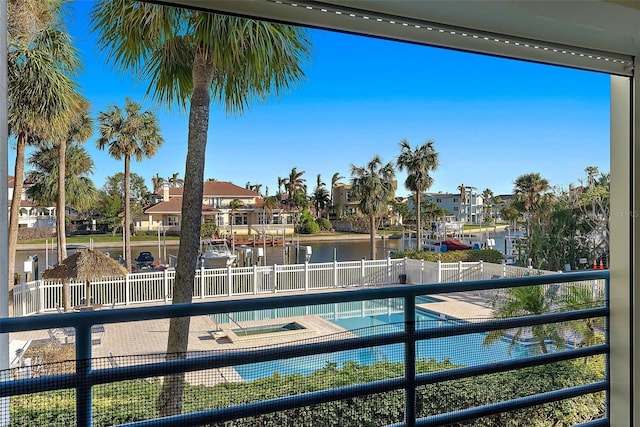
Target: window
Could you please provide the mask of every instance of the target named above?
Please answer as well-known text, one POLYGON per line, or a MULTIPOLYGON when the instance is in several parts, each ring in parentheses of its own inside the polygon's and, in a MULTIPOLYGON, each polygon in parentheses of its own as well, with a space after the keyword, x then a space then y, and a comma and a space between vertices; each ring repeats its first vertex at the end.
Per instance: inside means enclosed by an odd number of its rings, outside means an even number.
POLYGON ((171 215, 168 218, 168 225, 171 226, 179 226, 179 220, 177 216, 171 215))

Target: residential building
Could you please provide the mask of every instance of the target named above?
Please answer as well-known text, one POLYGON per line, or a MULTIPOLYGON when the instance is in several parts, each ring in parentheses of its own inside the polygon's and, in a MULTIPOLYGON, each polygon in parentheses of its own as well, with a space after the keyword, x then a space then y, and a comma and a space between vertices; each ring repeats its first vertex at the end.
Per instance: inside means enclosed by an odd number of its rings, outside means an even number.
MULTIPOLYGON (((294 215, 283 207, 268 212, 264 207, 264 199, 256 192, 236 185, 230 182, 218 181, 205 181, 203 188, 202 223, 216 223, 220 234, 230 234, 233 223, 233 233, 242 235, 257 234, 264 232, 274 233, 293 232, 294 215), (241 207, 231 210, 231 203, 234 199, 240 201, 241 207)), ((162 188, 162 201, 145 208, 143 217, 136 219, 134 225, 137 230, 180 231, 183 187, 174 187, 164 184, 162 188)))
MULTIPOLYGON (((56 221, 56 206, 41 206, 26 196, 26 192, 31 185, 28 181, 25 181, 20 199, 20 212, 18 220, 18 227, 22 228, 51 227, 55 227, 56 221)), ((10 212, 11 205, 13 197, 14 181, 14 176, 8 176, 8 212, 10 212)))
MULTIPOLYGON (((356 199, 352 196, 352 184, 338 183, 332 188, 333 211, 329 219, 338 220, 343 218, 346 216, 357 214, 360 201, 356 199)), ((390 202, 388 215, 383 216, 382 219, 383 223, 388 224, 395 224, 397 221, 396 215, 392 213, 392 206, 390 202)), ((393 180, 393 186, 394 194, 391 199, 395 200, 395 192, 397 189, 397 181, 393 180)))
MULTIPOLYGON (((437 207, 444 211, 448 211, 457 221, 461 221, 468 224, 481 224, 483 221, 483 199, 482 195, 477 193, 475 187, 465 187, 465 198, 463 199, 460 193, 427 193, 423 196, 425 200, 435 203, 437 207)), ((412 205, 409 209, 413 209, 412 205)))

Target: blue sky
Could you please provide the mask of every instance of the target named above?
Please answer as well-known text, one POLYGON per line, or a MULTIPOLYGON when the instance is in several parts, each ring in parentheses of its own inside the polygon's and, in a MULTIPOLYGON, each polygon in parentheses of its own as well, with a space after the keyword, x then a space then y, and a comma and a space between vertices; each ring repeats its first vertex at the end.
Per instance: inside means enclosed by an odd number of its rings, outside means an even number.
MULTIPOLYGON (((440 167, 433 173, 434 183, 430 191, 455 192, 459 184, 493 190, 495 194, 511 193, 515 179, 523 173, 538 172, 553 185, 565 188, 583 178, 585 167, 595 165, 603 172, 609 172, 609 75, 317 30, 310 30, 313 48, 311 61, 305 66, 306 79, 292 91, 263 103, 253 104, 241 117, 228 116, 218 105, 212 105, 205 172, 205 177, 232 182, 243 187, 248 182, 269 188, 269 194, 276 194, 277 176, 286 177, 293 167, 303 171, 311 192, 319 173, 327 184, 336 171, 349 180, 351 164, 363 166, 377 154, 385 162, 394 161, 399 152, 399 142, 406 138, 413 147, 433 138, 440 157, 440 167)), ((163 110, 144 98, 146 86, 112 70, 96 48, 94 35, 90 32, 88 14, 92 1, 75 2, 68 26, 81 52, 84 67, 78 83, 91 103, 93 117, 111 105, 123 106, 127 96, 157 113, 165 142, 155 157, 132 163, 132 172, 141 175, 151 189, 151 178, 157 173, 166 178, 177 172, 183 178, 187 143, 187 114, 163 110)), ((95 162, 93 181, 101 189, 107 176, 123 171, 123 163, 94 148, 97 134, 85 143, 95 162)), ((397 173, 399 196, 408 194, 403 185, 406 174, 397 173)), ((9 171, 13 172, 13 159, 10 155, 9 171)))

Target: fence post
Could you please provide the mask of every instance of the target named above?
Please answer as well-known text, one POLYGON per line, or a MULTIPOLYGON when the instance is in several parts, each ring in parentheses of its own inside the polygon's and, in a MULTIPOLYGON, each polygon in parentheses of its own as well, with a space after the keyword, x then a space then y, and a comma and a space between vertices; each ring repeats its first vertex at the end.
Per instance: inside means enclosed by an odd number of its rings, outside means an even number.
POLYGON ((308 260, 305 260, 304 267, 304 285, 305 291, 308 291, 309 289, 309 264, 308 260))
POLYGON ((169 293, 168 274, 168 270, 164 268, 163 273, 163 278, 164 284, 163 282, 164 288, 164 300, 165 304, 168 303, 169 297, 169 293))
POLYGON ((205 271, 204 266, 201 265, 200 272, 200 278, 199 276, 200 282, 200 298, 203 299, 205 298, 205 279, 204 281, 205 275, 205 271))
POLYGON ((334 259, 333 262, 333 288, 338 287, 338 264, 336 259, 334 259))
POLYGON ((392 276, 391 269, 391 258, 389 257, 387 257, 387 284, 391 284, 391 274, 392 276))
POLYGON ((480 260, 480 266, 481 278, 485 277, 484 276, 484 265, 483 260, 480 260))
POLYGON ((365 283, 365 260, 363 257, 361 260, 361 276, 360 285, 364 285, 365 283))
POLYGON ((130 279, 131 273, 127 273, 125 277, 125 306, 131 305, 130 304, 130 279))
POLYGON ((457 281, 461 282, 463 280, 462 267, 462 261, 458 261, 458 276, 459 280, 457 281))
POLYGON ((441 260, 438 260, 437 263, 437 271, 438 275, 437 280, 438 278, 437 283, 442 283, 442 271, 441 260))
POLYGON ((257 295, 258 293, 258 281, 257 274, 258 276, 257 270, 257 266, 255 263, 253 266, 253 283, 254 295, 257 295))
POLYGON ((506 262, 504 259, 502 262, 502 276, 505 277, 507 276, 506 266, 506 262))
POLYGON ((29 292, 27 287, 26 292, 25 291, 26 286, 26 282, 22 282, 18 285, 15 287, 20 286, 21 288, 21 300, 22 314, 23 316, 27 314, 26 307, 26 303, 28 292, 29 292))
POLYGON ((423 284, 425 283, 424 277, 424 273, 425 261, 423 260, 421 260, 420 275, 420 283, 423 284))
POLYGON ((44 311, 47 307, 45 307, 45 293, 43 287, 44 284, 42 280, 37 280, 36 283, 36 287, 38 294, 39 298, 39 302, 38 313, 40 313, 44 311))
POLYGON ((227 269, 228 290, 228 295, 230 298, 233 294, 232 272, 231 266, 228 266, 227 269))
POLYGON ((277 291, 277 287, 278 283, 277 280, 277 264, 274 264, 273 266, 273 270, 272 289, 275 294, 277 291))

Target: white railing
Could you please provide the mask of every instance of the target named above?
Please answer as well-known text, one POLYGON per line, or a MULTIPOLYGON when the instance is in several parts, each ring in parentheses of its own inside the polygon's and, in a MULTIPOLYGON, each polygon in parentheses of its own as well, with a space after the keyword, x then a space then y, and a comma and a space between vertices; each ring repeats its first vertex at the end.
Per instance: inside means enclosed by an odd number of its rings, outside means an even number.
MULTIPOLYGON (((210 269, 200 269, 196 271, 194 282, 194 300, 202 300, 210 298, 277 293, 289 293, 358 286, 376 286, 402 283, 415 284, 466 281, 549 273, 526 268, 481 262, 437 263, 418 260, 388 258, 383 260, 316 263, 210 269)), ((125 278, 103 279, 90 282, 92 301, 104 306, 166 303, 171 302, 175 270, 129 274, 125 278)), ((14 289, 14 317, 54 311, 62 305, 62 283, 54 280, 37 280, 16 285, 14 289)), ((79 305, 86 297, 86 283, 79 281, 68 281, 72 306, 79 305)))

